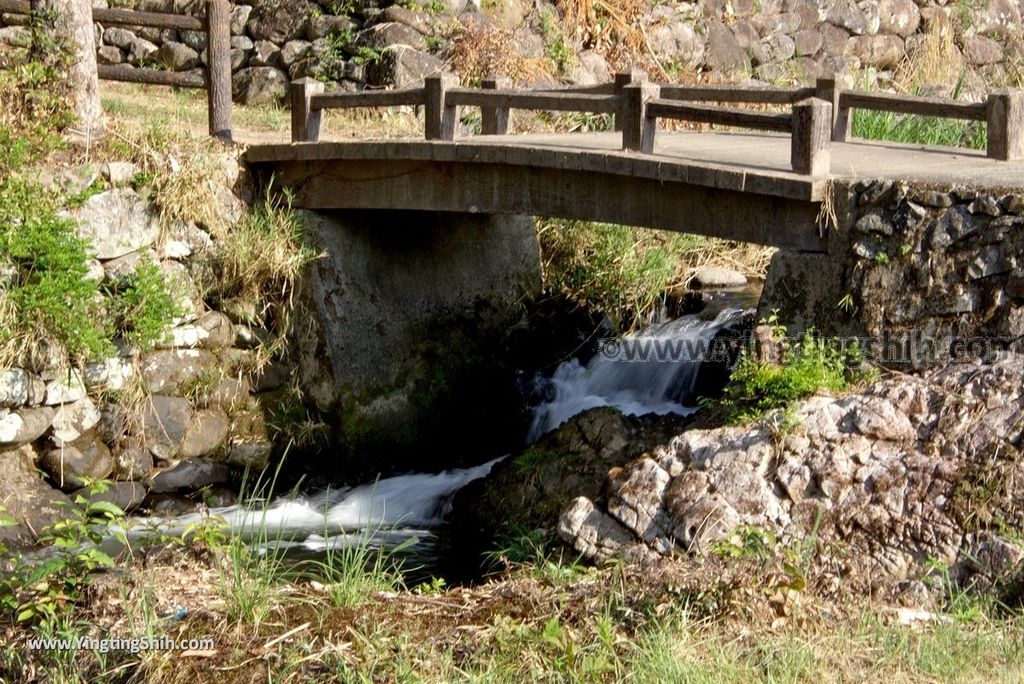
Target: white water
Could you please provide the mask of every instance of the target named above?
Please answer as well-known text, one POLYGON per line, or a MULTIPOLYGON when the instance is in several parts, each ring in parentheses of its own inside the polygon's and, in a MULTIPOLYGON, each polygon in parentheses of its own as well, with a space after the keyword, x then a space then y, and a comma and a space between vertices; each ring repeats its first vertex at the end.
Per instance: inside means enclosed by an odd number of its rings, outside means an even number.
POLYGON ((436 527, 450 510, 451 495, 469 483, 488 474, 500 458, 472 468, 450 470, 439 473, 414 473, 383 479, 340 492, 326 492, 319 495, 277 499, 266 508, 234 506, 211 509, 206 513, 181 516, 170 519, 154 518, 142 519, 127 532, 129 538, 144 536, 154 531, 179 536, 190 525, 207 519, 222 523, 228 530, 246 537, 267 540, 275 547, 300 546, 309 550, 319 550, 340 544, 359 536, 346 534, 355 530, 369 530, 376 536, 404 538, 427 534, 422 528, 436 527))
POLYGON ((574 360, 563 363, 550 380, 553 399, 535 408, 528 441, 532 442, 572 417, 586 410, 603 406, 612 406, 631 416, 651 413, 688 415, 697 409, 686 405, 686 401, 692 399, 699 368, 709 344, 718 331, 744 312, 740 309, 725 309, 712 321, 703 321, 692 315, 665 323, 653 325, 636 334, 607 345, 585 366, 574 360))

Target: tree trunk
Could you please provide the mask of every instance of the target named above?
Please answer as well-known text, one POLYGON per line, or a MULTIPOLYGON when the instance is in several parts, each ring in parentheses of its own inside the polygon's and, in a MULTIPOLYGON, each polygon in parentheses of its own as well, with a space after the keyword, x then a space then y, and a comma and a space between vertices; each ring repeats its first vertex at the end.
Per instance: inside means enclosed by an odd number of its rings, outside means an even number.
POLYGON ((67 75, 73 110, 78 119, 74 131, 86 138, 101 134, 103 129, 103 114, 100 101, 97 72, 95 39, 91 0, 31 0, 32 11, 41 21, 41 25, 51 38, 50 44, 64 46, 69 52, 70 57, 67 75))

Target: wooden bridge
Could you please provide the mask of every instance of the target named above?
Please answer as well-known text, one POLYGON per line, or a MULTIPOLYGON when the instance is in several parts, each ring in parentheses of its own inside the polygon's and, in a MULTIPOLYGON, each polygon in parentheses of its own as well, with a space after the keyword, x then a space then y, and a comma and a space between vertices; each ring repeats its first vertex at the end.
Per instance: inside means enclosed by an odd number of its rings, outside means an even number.
POLYGON ((932 184, 1024 188, 1024 147, 1024 92, 997 89, 982 103, 841 89, 834 79, 820 79, 813 88, 729 86, 660 86, 645 82, 642 73, 618 74, 614 83, 594 87, 552 90, 512 90, 500 79, 488 79, 481 88, 460 88, 449 74, 427 78, 422 87, 390 91, 326 94, 321 83, 306 79, 292 84, 292 143, 252 146, 247 159, 292 192, 295 206, 313 209, 389 209, 535 215, 593 220, 695 233, 807 251, 827 251, 829 235, 819 220, 831 182, 886 177, 932 184), (986 152, 850 140, 850 110, 856 108, 979 121, 988 126, 986 152), (422 106, 425 140, 322 141, 322 112, 329 108, 422 106), (509 135, 510 112, 515 109, 612 114, 617 132, 509 135), (658 121, 676 120, 747 129, 731 133, 690 131, 658 134, 658 121), (460 107, 481 109, 481 134, 456 137, 460 107), (781 106, 785 111, 770 112, 730 106, 738 103, 781 106))

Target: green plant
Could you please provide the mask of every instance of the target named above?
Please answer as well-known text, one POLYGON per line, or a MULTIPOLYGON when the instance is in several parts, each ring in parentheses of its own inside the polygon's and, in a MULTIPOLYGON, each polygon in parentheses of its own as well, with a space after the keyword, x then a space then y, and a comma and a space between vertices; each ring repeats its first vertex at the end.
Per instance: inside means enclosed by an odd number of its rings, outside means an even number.
POLYGON ((107 353, 111 348, 108 329, 101 305, 99 284, 88 276, 88 243, 77 235, 73 221, 59 214, 59 198, 43 189, 39 183, 18 173, 0 181, 0 258, 8 263, 12 271, 0 308, 0 366, 8 365, 20 355, 31 353, 37 346, 56 343, 75 362, 85 362, 107 353))
POLYGON ((147 349, 165 338, 174 318, 183 313, 159 267, 155 263, 145 262, 115 286, 105 287, 109 314, 112 320, 114 334, 121 336, 132 348, 147 349))
POLYGON ((124 516, 124 512, 113 503, 90 497, 103 493, 108 485, 101 481, 89 481, 85 488, 89 495, 77 494, 70 505, 64 505, 64 517, 45 529, 39 541, 51 547, 55 554, 37 564, 24 562, 17 563, 5 589, 14 589, 13 596, 5 591, 4 608, 14 607, 15 617, 19 622, 39 622, 55 624, 82 595, 96 569, 114 566, 113 559, 97 547, 112 524, 124 516))
POLYGON ((575 64, 575 51, 568 42, 564 33, 560 30, 558 21, 553 11, 546 9, 540 13, 540 26, 545 45, 545 55, 554 67, 558 73, 567 73, 575 64))
MULTIPOLYGON (((785 346, 780 364, 768 363, 756 359, 748 351, 744 351, 720 399, 703 402, 724 408, 727 421, 734 424, 747 422, 759 418, 768 411, 788 407, 793 402, 822 390, 843 391, 848 387, 847 369, 859 369, 863 358, 859 347, 840 348, 818 338, 813 329, 808 329, 802 340, 785 346)), ((765 322, 773 327, 773 340, 780 340, 780 331, 785 329, 778 325, 777 314, 773 313, 765 322)))
POLYGON ((734 529, 730 535, 724 539, 713 543, 710 547, 710 553, 723 558, 744 560, 749 559, 760 561, 765 561, 773 557, 776 551, 777 539, 771 532, 754 526, 742 525, 734 529))
POLYGON ((873 260, 875 264, 882 265, 889 265, 890 261, 889 255, 883 251, 879 251, 874 255, 873 260))

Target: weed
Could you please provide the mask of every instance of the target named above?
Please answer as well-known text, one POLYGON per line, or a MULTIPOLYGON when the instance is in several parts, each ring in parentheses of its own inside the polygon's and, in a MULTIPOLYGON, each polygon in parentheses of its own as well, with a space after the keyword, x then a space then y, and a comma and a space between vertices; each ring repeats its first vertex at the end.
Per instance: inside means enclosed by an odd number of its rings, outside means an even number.
POLYGON ((115 334, 120 336, 131 348, 146 349, 164 340, 174 318, 183 314, 171 289, 171 285, 166 282, 158 265, 148 262, 139 265, 134 272, 125 277, 116 289, 106 288, 108 310, 111 317, 115 334))

